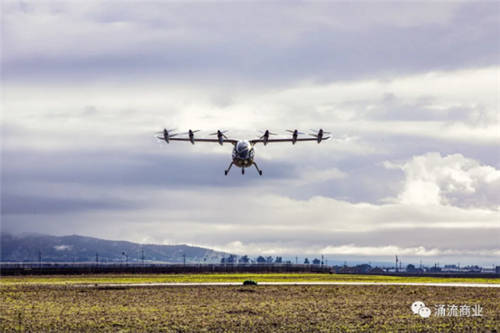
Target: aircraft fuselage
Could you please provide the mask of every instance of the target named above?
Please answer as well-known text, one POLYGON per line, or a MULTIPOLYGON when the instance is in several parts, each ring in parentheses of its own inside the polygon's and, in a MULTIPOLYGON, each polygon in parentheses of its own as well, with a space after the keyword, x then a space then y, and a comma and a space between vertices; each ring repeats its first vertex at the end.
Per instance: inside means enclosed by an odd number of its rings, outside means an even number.
POLYGON ((245 140, 239 140, 235 145, 233 149, 232 156, 233 162, 237 167, 244 168, 252 166, 254 162, 255 151, 253 145, 249 141, 245 140))

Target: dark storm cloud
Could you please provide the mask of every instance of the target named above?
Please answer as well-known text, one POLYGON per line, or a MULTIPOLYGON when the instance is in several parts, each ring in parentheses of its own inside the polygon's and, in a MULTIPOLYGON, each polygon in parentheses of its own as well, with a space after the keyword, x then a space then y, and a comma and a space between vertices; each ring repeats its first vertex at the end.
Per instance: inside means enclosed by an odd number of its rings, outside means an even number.
MULTIPOLYGON (((10 48, 9 43, 23 44, 22 39, 16 39, 16 30, 6 29, 4 77, 9 80, 44 79, 51 80, 108 78, 112 79, 159 79, 170 82, 178 80, 200 80, 205 83, 246 82, 268 85, 307 79, 322 81, 333 81, 366 78, 388 78, 416 72, 478 67, 498 64, 498 3, 450 4, 451 19, 444 18, 420 24, 402 24, 393 18, 382 22, 376 20, 376 15, 390 8, 384 5, 363 3, 252 5, 239 3, 218 5, 192 4, 184 6, 156 3, 155 6, 123 4, 124 9, 103 5, 76 19, 63 37, 56 35, 57 29, 41 29, 39 37, 52 44, 49 48, 42 45, 10 48), (303 8, 311 13, 311 20, 302 20, 297 12, 303 8), (59 39, 70 48, 57 50, 59 39), (137 8, 143 16, 134 13, 137 8), (163 11, 164 17, 157 16, 163 11)), ((411 22, 414 4, 400 5, 401 13, 392 8, 394 15, 407 16, 411 22)), ((422 4, 417 10, 431 13, 436 7, 422 4)), ((62 10, 51 15, 76 15, 62 6, 62 10)), ((36 35, 37 20, 32 23, 27 19, 36 35)))
MULTIPOLYGON (((160 152, 156 154, 103 149, 92 151, 69 151, 5 150, 3 156, 4 160, 2 173, 5 187, 14 182, 33 182, 42 181, 58 183, 70 183, 94 186, 122 186, 126 187, 141 186, 147 186, 165 188, 172 188, 196 186, 219 186, 232 187, 255 183, 257 173, 251 169, 247 170, 245 177, 237 177, 241 170, 235 167, 229 177, 224 176, 223 170, 229 166, 231 148, 228 147, 228 155, 186 153, 180 154, 160 152)), ((266 179, 279 179, 292 177, 293 169, 286 162, 266 161, 266 179)))
POLYGON ((1 209, 3 215, 20 215, 25 214, 30 215, 35 214, 49 214, 72 213, 77 214, 81 212, 92 210, 98 210, 131 209, 135 208, 135 203, 115 199, 111 200, 83 199, 75 199, 64 197, 57 198, 51 197, 44 197, 43 194, 37 195, 14 195, 8 192, 3 192, 1 201, 2 205, 1 209))

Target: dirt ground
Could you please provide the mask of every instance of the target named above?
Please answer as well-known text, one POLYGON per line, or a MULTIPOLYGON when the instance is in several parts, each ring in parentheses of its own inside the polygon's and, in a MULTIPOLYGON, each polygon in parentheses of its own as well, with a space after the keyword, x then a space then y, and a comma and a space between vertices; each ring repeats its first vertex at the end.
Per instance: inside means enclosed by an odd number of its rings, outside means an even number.
POLYGON ((51 331, 174 332, 222 332, 226 331, 247 332, 435 332, 467 332, 474 331, 499 332, 500 326, 500 288, 484 288, 409 286, 261 286, 141 287, 85 288, 53 285, 43 286, 0 286, 0 332, 18 331, 45 332, 51 331), (419 299, 433 312, 429 318, 423 318, 411 311, 411 304, 419 299), (460 309, 463 305, 482 309, 481 316, 474 316, 474 312, 453 314, 453 305, 460 309), (443 316, 437 316, 440 304, 447 309, 443 316))

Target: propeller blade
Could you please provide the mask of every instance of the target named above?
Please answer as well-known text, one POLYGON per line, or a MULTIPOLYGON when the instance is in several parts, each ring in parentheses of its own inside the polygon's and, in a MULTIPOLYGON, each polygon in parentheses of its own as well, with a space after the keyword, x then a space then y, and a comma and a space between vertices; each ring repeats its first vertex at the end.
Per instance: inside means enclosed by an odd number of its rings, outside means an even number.
MULTIPOLYGON (((175 127, 174 129, 167 129, 167 130, 169 133, 172 132, 176 131, 175 127)), ((163 133, 166 128, 164 130, 157 132, 159 133, 163 133)))
POLYGON ((173 137, 179 134, 180 133, 174 133, 172 132, 176 130, 174 129, 167 130, 165 129, 162 131, 155 132, 155 135, 162 135, 161 139, 165 139, 164 138, 165 131, 167 131, 168 135, 168 137, 173 137))
POLYGON ((285 131, 289 132, 293 134, 294 133, 296 132, 294 131, 297 131, 297 134, 304 134, 306 133, 296 130, 290 130, 289 129, 285 131))
POLYGON ((218 135, 219 131, 222 135, 223 134, 228 132, 228 130, 219 130, 218 132, 210 133, 210 135, 218 135))
MULTIPOLYGON (((190 133, 189 130, 188 132, 176 133, 176 135, 185 135, 190 133)), ((201 131, 199 130, 191 130, 191 133, 195 133, 201 131)))

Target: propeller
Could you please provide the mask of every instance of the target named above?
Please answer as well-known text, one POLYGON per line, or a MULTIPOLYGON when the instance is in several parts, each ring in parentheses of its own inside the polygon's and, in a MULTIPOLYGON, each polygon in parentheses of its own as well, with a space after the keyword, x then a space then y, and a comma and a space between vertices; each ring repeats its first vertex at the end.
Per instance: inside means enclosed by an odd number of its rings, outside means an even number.
POLYGON ((296 128, 295 130, 285 130, 287 131, 291 133, 292 133, 292 144, 295 144, 297 140, 299 134, 304 134, 303 132, 299 132, 296 128))
MULTIPOLYGON (((320 143, 323 139, 323 137, 326 133, 326 135, 331 134, 331 132, 323 131, 323 129, 320 129, 316 132, 318 133, 310 133, 309 135, 314 137, 317 138, 317 142, 320 143)), ((311 129, 311 131, 316 131, 312 129, 311 129)))
POLYGON ((303 132, 301 132, 296 129, 295 130, 291 130, 287 129, 286 131, 292 133, 293 135, 306 134, 303 132))
POLYGON ((264 130, 260 130, 258 131, 264 135, 262 136, 277 135, 279 134, 275 133, 274 133, 268 130, 262 131, 264 130))
POLYGON ((177 135, 187 135, 185 134, 189 135, 193 134, 200 131, 201 130, 188 130, 190 131, 176 134, 177 135))
POLYGON ((158 136, 156 137, 159 139, 164 140, 168 143, 170 138, 180 134, 176 133, 170 133, 172 132, 176 130, 177 129, 168 129, 168 131, 165 127, 164 129, 165 130, 154 133, 157 135, 163 135, 162 137, 158 136))
POLYGON ((259 138, 263 140, 263 144, 266 145, 267 145, 268 140, 270 135, 276 135, 278 134, 268 131, 270 130, 267 130, 263 131, 259 131, 264 134, 259 138))
POLYGON ((261 135, 260 139, 264 139, 262 140, 267 141, 269 137, 269 136, 273 135, 277 135, 278 134, 268 131, 270 130, 266 130, 264 131, 260 130, 259 132, 263 134, 261 135))
POLYGON ((332 132, 324 131, 321 129, 318 130, 312 129, 309 130, 317 133, 313 134, 311 133, 308 135, 317 136, 320 134, 318 133, 327 134, 332 134, 330 133, 332 132))
POLYGON ((223 133, 229 132, 226 130, 222 130, 224 131, 218 130, 214 133, 210 133, 210 135, 217 135, 218 140, 220 145, 224 145, 223 144, 224 139, 228 139, 228 137, 223 133))
POLYGON ((227 136, 224 134, 228 132, 228 130, 217 130, 217 132, 211 133, 209 134, 212 135, 217 135, 218 137, 222 137, 226 139, 227 139, 227 136))
POLYGON ((165 128, 164 130, 156 132, 155 134, 158 135, 164 134, 165 130, 169 133, 169 136, 176 135, 178 134, 170 134, 170 132, 173 132, 177 129, 167 129, 165 128))

